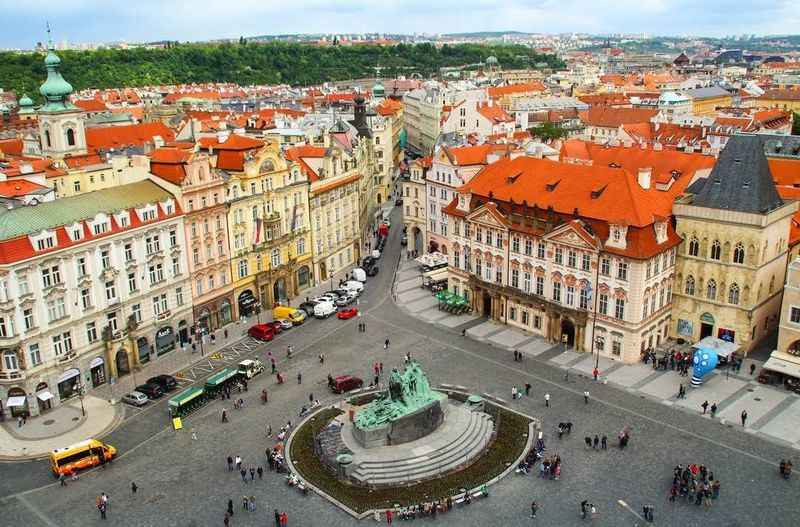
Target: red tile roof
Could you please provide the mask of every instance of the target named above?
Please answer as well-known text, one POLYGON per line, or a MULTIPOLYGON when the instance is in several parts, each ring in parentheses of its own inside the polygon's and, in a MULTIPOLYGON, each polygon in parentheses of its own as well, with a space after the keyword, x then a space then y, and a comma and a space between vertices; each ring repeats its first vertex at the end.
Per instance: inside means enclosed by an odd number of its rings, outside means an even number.
POLYGON ((376 109, 377 113, 383 116, 388 116, 397 114, 403 107, 402 102, 391 99, 386 99, 378 105, 376 109))
POLYGON ((48 189, 50 188, 25 179, 15 179, 11 180, 0 181, 0 197, 6 198, 23 197, 36 190, 48 189))
POLYGON ((100 127, 91 127, 86 129, 86 136, 87 146, 90 151, 96 151, 100 149, 108 150, 113 148, 117 149, 131 146, 142 147, 145 143, 152 142, 155 136, 159 136, 166 142, 175 140, 174 134, 167 126, 160 122, 142 123, 132 125, 100 127))
POLYGON ((302 146, 292 147, 287 149, 284 154, 287 160, 296 162, 300 165, 301 169, 312 183, 320 179, 317 173, 303 158, 324 158, 327 152, 327 148, 310 145, 300 145, 302 146))
POLYGON ((496 104, 482 103, 477 103, 477 112, 494 124, 514 122, 514 118, 506 112, 503 108, 496 104))
POLYGON ((768 157, 767 159, 771 174, 776 185, 792 187, 796 185, 800 188, 800 160, 794 159, 776 158, 768 157))
POLYGON ((792 89, 774 89, 768 90, 762 95, 757 99, 764 100, 783 100, 800 101, 800 89, 794 88, 792 89))
POLYGON ((101 112, 109 110, 107 106, 103 101, 96 99, 79 99, 73 101, 74 105, 86 112, 101 112))
POLYGON ((1 154, 18 156, 22 155, 23 145, 22 139, 10 139, 0 140, 0 150, 1 154))
POLYGON ((485 144, 477 146, 454 147, 456 148, 443 147, 445 153, 454 165, 463 166, 487 164, 487 156, 493 149, 492 145, 485 144))
POLYGON ((94 165, 100 164, 104 162, 103 158, 97 154, 89 154, 81 156, 76 156, 68 157, 64 159, 65 164, 70 168, 77 168, 94 165))

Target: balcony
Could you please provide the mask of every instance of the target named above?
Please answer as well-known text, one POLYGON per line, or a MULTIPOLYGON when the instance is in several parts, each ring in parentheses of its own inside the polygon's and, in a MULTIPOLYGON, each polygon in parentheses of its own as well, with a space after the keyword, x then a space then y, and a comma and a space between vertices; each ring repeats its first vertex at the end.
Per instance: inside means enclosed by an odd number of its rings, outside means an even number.
POLYGON ((162 312, 155 315, 154 319, 156 323, 162 322, 171 318, 172 316, 171 310, 167 310, 162 312))
POLYGON ((75 351, 71 351, 71 352, 65 354, 57 357, 57 361, 60 363, 64 363, 73 360, 77 357, 77 353, 75 351))
POLYGON ((25 381, 25 372, 20 370, 13 370, 9 371, 0 371, 0 383, 9 382, 17 383, 15 382, 25 381))

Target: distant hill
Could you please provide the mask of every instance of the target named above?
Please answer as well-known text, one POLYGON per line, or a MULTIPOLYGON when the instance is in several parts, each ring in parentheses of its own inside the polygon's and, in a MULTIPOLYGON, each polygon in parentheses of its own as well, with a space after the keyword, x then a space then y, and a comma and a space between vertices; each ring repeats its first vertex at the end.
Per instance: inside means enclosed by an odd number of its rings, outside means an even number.
MULTIPOLYGON (((270 43, 172 44, 163 49, 108 49, 93 51, 58 51, 62 61, 61 70, 64 76, 77 90, 88 88, 132 87, 149 85, 203 82, 234 82, 241 85, 286 83, 292 85, 309 85, 332 81, 373 76, 375 66, 380 65, 386 77, 416 73, 427 78, 443 67, 478 63, 494 55, 502 67, 511 69, 529 67, 542 62, 552 68, 563 67, 563 62, 551 55, 539 55, 529 47, 517 45, 486 45, 472 44, 435 46, 430 44, 384 46, 370 45, 336 46, 318 46, 299 43, 269 42, 270 43)), ((42 54, 5 52, 0 54, 0 88, 37 97, 39 87, 46 77, 42 54)))

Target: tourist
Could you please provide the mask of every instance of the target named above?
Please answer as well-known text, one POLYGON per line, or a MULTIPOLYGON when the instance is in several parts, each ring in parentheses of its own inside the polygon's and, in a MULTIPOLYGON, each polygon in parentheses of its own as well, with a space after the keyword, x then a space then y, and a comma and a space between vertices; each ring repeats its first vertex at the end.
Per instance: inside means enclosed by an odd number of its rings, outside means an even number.
POLYGON ((546 393, 544 397, 545 401, 545 406, 549 408, 550 404, 549 405, 550 399, 550 394, 548 393, 546 393))
POLYGON ((709 407, 709 403, 706 399, 701 405, 703 411, 703 415, 705 415, 707 411, 708 405, 709 407))
POLYGON ((597 434, 594 436, 593 443, 593 447, 595 450, 598 449, 599 445, 599 437, 597 434))
POLYGON ((228 456, 227 459, 227 463, 228 471, 232 471, 233 469, 233 458, 230 456, 228 456))
POLYGON ((255 477, 255 473, 256 471, 254 466, 252 464, 249 469, 250 476, 250 480, 253 481, 254 481, 255 477))
POLYGON ((275 527, 280 527, 281 519, 280 513, 279 513, 278 509, 274 509, 274 515, 275 523, 275 527))
POLYGON ((221 422, 224 423, 228 422, 227 413, 225 409, 223 408, 221 412, 221 422))
POLYGON ((512 386, 512 392, 511 390, 512 396, 512 400, 516 400, 517 398, 518 393, 517 392, 517 388, 514 384, 514 386, 512 386))
POLYGON ((583 500, 580 504, 581 516, 582 519, 585 519, 588 511, 588 502, 587 500, 583 500))
POLYGON ((601 447, 603 450, 607 450, 608 443, 606 434, 605 436, 604 434, 601 439, 601 447))
POLYGON ((234 512, 233 509, 233 503, 232 499, 229 499, 227 505, 227 514, 231 516, 233 516, 234 512))
POLYGON ((531 504, 531 518, 535 518, 539 507, 536 502, 537 501, 532 501, 531 504))
POLYGON ((386 516, 387 525, 391 525, 392 523, 393 514, 392 510, 386 510, 385 516, 386 516))
POLYGON ((136 494, 138 490, 138 487, 135 482, 132 482, 131 485, 131 490, 133 495, 137 495, 136 494))
POLYGON ((298 372, 297 375, 297 383, 300 384, 301 384, 302 380, 302 376, 301 372, 298 372))
POLYGON ((386 338, 384 345, 384 350, 388 350, 390 345, 390 341, 389 338, 386 338))
POLYGON ((588 390, 585 390, 583 394, 584 398, 585 404, 588 404, 589 400, 589 395, 590 395, 588 390))
POLYGON ((530 383, 526 383, 525 386, 525 395, 526 397, 530 395, 530 393, 532 386, 530 383))
POLYGON ((710 414, 711 418, 714 418, 718 407, 717 407, 716 403, 712 403, 711 407, 710 408, 710 414))
POLYGON ((259 465, 257 469, 258 476, 260 480, 263 478, 263 470, 262 466, 259 465))
POLYGON ((246 476, 247 472, 245 468, 243 468, 240 470, 240 474, 243 482, 246 483, 247 483, 246 476))
POLYGON ((241 467, 242 463, 242 459, 241 457, 237 455, 235 458, 235 465, 237 470, 239 470, 243 467, 241 467))
POLYGON ((746 424, 746 422, 748 415, 748 414, 746 410, 742 410, 740 417, 741 417, 741 421, 743 428, 746 424))

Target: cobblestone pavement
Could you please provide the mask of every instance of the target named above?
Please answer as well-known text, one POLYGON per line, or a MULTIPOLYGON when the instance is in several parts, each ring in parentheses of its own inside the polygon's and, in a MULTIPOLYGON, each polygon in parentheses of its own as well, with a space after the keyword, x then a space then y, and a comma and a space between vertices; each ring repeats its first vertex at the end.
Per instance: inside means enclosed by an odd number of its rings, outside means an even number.
MULTIPOLYGON (((385 370, 400 364, 406 351, 422 363, 433 383, 460 384, 510 400, 511 385, 533 384, 531 396, 509 404, 543 419, 548 452, 559 452, 565 465, 559 482, 512 474, 490 489, 490 497, 436 518, 437 525, 581 525, 578 503, 584 498, 596 504, 600 514, 593 525, 622 526, 637 524, 638 518, 618 505, 622 499, 638 512, 644 503, 654 504, 656 525, 707 526, 796 525, 800 518, 796 502, 800 483, 778 479, 777 460, 797 454, 795 450, 733 426, 720 423, 612 384, 596 384, 576 373, 565 383, 560 365, 551 361, 561 350, 540 350, 534 345, 523 362, 514 362, 510 352, 494 343, 460 337, 462 328, 477 328, 483 322, 466 317, 451 326, 425 324, 397 307, 389 295, 392 275, 389 250, 378 276, 370 281, 360 307, 365 310, 366 334, 356 332, 357 320, 314 321, 283 334, 277 340, 251 353, 263 357, 267 349, 283 352, 288 342, 294 345, 296 356, 280 365, 289 382, 279 387, 268 374, 255 378, 245 396, 245 409, 228 411, 232 422, 219 424, 220 402, 214 402, 186 420, 182 432, 170 430, 162 402, 129 418, 106 439, 120 448, 122 456, 106 469, 92 471, 61 489, 40 462, 0 465, 0 489, 3 524, 32 526, 86 526, 102 524, 93 501, 101 491, 110 495, 108 522, 131 526, 168 525, 221 526, 227 500, 234 500, 233 526, 273 525, 272 508, 288 511, 290 525, 339 527, 359 524, 316 495, 303 496, 285 485, 284 480, 267 471, 262 481, 244 484, 238 474, 225 470, 226 455, 242 455, 246 464, 262 464, 264 448, 272 443, 263 432, 268 422, 275 429, 295 415, 310 393, 326 402, 334 399, 325 389, 326 375, 350 373, 368 377, 373 362, 382 360, 385 370), (708 511, 685 503, 669 504, 666 499, 673 465, 688 462, 704 463, 722 482, 721 496, 708 511), (584 435, 609 435, 611 446, 606 452, 584 448, 584 435), (614 447, 614 435, 626 425, 632 428, 632 443, 624 452, 614 447), (567 420, 574 423, 573 433, 559 441, 552 433, 557 422, 567 420), (255 495, 259 507, 256 513, 241 511, 242 495, 255 495), (542 506, 536 521, 528 517, 532 498, 542 506), (257 398, 263 386, 270 390, 270 403, 263 407, 257 398), (584 388, 592 393, 589 405, 583 403, 584 388), (544 407, 543 394, 551 394, 550 408, 544 407), (135 497, 130 490, 132 480, 140 487, 135 497), (390 338, 390 351, 383 351, 383 340, 390 338), (323 366, 316 359, 320 352, 327 356, 323 366), (303 372, 302 384, 297 385, 296 372, 303 372)), ((394 228, 389 246, 398 251, 398 228, 394 228)))

